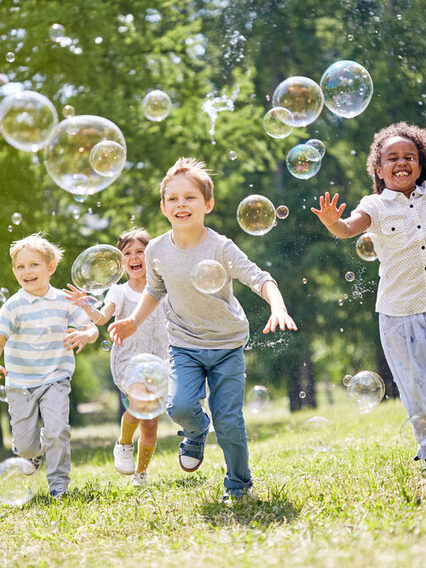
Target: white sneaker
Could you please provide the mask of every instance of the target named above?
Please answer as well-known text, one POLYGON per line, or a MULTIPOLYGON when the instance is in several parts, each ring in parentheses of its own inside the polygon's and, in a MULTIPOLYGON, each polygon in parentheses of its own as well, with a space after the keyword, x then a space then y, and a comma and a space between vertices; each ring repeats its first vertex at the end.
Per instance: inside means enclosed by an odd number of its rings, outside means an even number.
POLYGON ((133 444, 128 445, 124 444, 121 444, 117 441, 114 447, 113 453, 114 457, 114 463, 116 470, 120 473, 124 475, 129 475, 133 474, 135 470, 134 459, 133 452, 134 454, 134 448, 133 444))
POLYGON ((41 461, 41 457, 37 457, 33 458, 27 459, 22 458, 21 469, 24 475, 25 475, 29 476, 34 474, 38 469, 40 465, 41 461))
POLYGON ((133 474, 132 479, 132 485, 136 487, 139 486, 139 487, 147 485, 148 479, 147 473, 139 473, 137 472, 133 474))

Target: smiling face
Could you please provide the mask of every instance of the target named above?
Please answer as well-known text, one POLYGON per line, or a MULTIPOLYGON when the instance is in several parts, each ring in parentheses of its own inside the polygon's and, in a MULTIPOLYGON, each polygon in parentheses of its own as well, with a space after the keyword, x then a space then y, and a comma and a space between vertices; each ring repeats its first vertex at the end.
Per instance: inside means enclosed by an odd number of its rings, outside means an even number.
POLYGON ((137 239, 134 239, 130 241, 123 247, 122 252, 125 258, 125 267, 129 280, 144 279, 146 278, 145 251, 146 245, 137 239))
POLYGON ((213 209, 214 203, 213 197, 206 202, 201 191, 187 175, 179 174, 174 177, 168 182, 163 194, 163 198, 161 204, 161 209, 163 213, 169 220, 174 230, 187 229, 195 229, 204 226, 204 216, 213 209))
POLYGON ((419 161, 419 155, 417 147, 413 141, 407 138, 396 136, 387 140, 382 148, 380 156, 380 164, 376 169, 377 176, 384 181, 386 188, 402 193, 408 197, 411 191, 415 188, 416 182, 420 175, 421 171, 421 167, 419 161))
POLYGON ((20 286, 29 293, 36 296, 42 296, 46 294, 49 288, 49 284, 50 278, 55 271, 57 265, 55 261, 47 262, 44 256, 39 252, 33 249, 28 248, 24 248, 16 254, 13 264, 13 272, 20 286))

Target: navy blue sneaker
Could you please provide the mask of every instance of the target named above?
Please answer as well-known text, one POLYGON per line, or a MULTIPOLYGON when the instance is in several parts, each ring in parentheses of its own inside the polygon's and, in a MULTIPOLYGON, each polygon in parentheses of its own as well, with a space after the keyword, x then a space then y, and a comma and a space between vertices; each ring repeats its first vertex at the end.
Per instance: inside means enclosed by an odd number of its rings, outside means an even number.
POLYGON ((221 499, 223 503, 230 503, 236 500, 242 499, 242 498, 247 496, 251 496, 252 492, 251 488, 247 488, 245 489, 227 489, 223 495, 221 499))
POLYGON ((66 496, 69 496, 69 494, 68 490, 64 489, 55 489, 51 491, 50 492, 50 496, 55 499, 59 500, 66 496))
MULTIPOLYGON (((185 437, 184 438, 179 447, 179 464, 182 469, 187 472, 194 472, 200 467, 203 461, 205 442, 207 435, 207 433, 203 442, 197 442, 185 437)), ((178 431, 178 436, 184 436, 184 431, 178 431)))

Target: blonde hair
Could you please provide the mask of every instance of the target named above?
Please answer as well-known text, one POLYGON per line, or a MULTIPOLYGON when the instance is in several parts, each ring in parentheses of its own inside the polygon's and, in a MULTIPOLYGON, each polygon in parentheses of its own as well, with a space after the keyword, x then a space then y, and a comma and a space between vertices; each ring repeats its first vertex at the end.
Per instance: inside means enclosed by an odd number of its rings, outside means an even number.
POLYGON ((12 242, 9 251, 13 264, 18 253, 27 248, 37 251, 43 256, 47 263, 54 261, 58 264, 63 256, 63 250, 59 247, 51 243, 44 237, 43 233, 35 233, 20 240, 12 242))
POLYGON ((185 175, 196 185, 203 195, 205 202, 209 201, 213 196, 213 191, 214 185, 210 175, 211 175, 211 171, 207 169, 205 163, 194 158, 190 158, 180 157, 175 163, 167 172, 161 183, 160 189, 161 193, 161 197, 163 201, 166 187, 172 178, 178 175, 185 175))

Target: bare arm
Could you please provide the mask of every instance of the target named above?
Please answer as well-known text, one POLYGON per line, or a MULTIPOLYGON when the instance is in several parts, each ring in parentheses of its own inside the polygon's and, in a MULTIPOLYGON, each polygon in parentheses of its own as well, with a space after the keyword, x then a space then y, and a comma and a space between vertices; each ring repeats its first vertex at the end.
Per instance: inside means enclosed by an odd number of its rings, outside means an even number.
POLYGON ((88 296, 84 291, 82 291, 70 284, 67 284, 68 289, 62 289, 66 297, 69 300, 74 304, 80 306, 95 324, 100 325, 104 325, 110 320, 114 313, 115 309, 115 305, 112 301, 106 304, 99 310, 93 307, 91 300, 95 300, 93 298, 88 296))
POLYGON ((271 315, 263 331, 266 335, 270 331, 274 332, 277 326, 278 325, 282 332, 286 327, 290 330, 297 330, 296 324, 288 313, 282 296, 276 284, 272 281, 267 281, 262 285, 261 296, 267 301, 271 308, 271 315))
POLYGON ((76 347, 76 353, 79 353, 84 347, 88 343, 95 343, 99 335, 99 331, 97 327, 91 322, 89 322, 79 330, 72 328, 68 328, 66 331, 66 335, 63 341, 65 347, 69 352, 76 347))
MULTIPOLYGON (((4 335, 0 335, 0 357, 2 354, 7 340, 6 337, 4 335)), ((7 376, 7 370, 1 364, 0 367, 0 373, 4 375, 5 376, 7 376)))
POLYGON ((340 218, 347 205, 343 203, 337 208, 337 203, 339 194, 335 194, 330 202, 330 195, 327 191, 324 196, 320 196, 320 209, 311 208, 311 210, 331 233, 340 238, 349 238, 357 235, 365 231, 371 225, 371 219, 369 215, 362 211, 354 211, 349 218, 344 219, 340 218))
POLYGON ((111 323, 108 327, 108 331, 110 334, 111 340, 118 345, 122 345, 124 339, 135 333, 137 327, 158 307, 159 302, 145 290, 144 290, 135 309, 128 318, 111 323))

